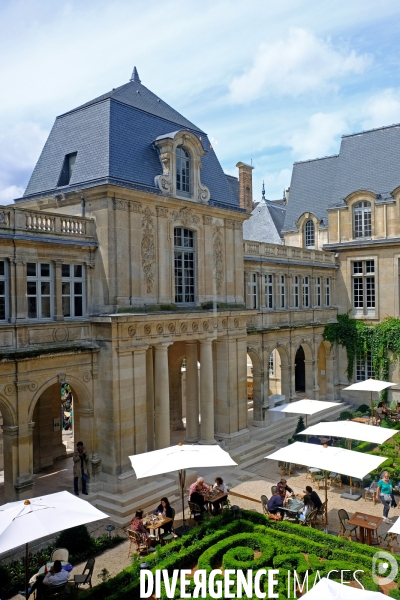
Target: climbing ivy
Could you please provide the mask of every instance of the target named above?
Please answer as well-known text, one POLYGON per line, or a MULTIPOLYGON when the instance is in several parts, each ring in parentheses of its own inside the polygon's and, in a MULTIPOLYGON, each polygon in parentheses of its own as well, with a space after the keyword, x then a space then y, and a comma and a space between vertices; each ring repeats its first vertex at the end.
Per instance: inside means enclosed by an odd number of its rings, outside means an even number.
MULTIPOLYGON (((367 351, 371 353, 372 361, 376 379, 389 381, 389 367, 400 357, 400 319, 389 317, 375 325, 368 325, 362 321, 353 319, 347 314, 338 315, 338 322, 326 326, 324 332, 324 338, 332 344, 336 343, 345 347, 348 361, 346 372, 349 380, 353 377, 355 357, 366 358, 367 351)), ((386 399, 387 391, 382 395, 386 399)))

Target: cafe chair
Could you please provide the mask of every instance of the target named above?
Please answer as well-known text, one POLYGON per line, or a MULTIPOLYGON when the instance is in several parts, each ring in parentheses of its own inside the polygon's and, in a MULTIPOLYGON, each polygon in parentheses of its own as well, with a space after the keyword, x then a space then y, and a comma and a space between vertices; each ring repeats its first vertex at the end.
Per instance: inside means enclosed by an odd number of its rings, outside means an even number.
POLYGON ((134 550, 139 554, 148 554, 148 547, 146 543, 142 539, 138 532, 128 529, 127 528, 127 532, 130 543, 128 551, 128 559, 132 553, 131 549, 133 544, 134 550))
POLYGON ((167 533, 161 534, 160 537, 161 543, 168 543, 174 540, 175 538, 173 531, 173 527, 175 516, 175 509, 171 507, 172 515, 171 531, 167 533))
POLYGON ((274 495, 276 491, 277 487, 278 486, 274 485, 270 487, 271 491, 271 495, 274 495))
POLYGON ((83 571, 82 574, 74 575, 75 588, 77 588, 81 585, 89 585, 90 588, 92 588, 92 584, 91 580, 95 563, 95 558, 90 558, 87 562, 83 571))
POLYGON ((318 509, 313 509, 312 511, 307 514, 304 521, 300 520, 299 522, 302 526, 306 526, 312 528, 316 526, 316 521, 317 517, 318 509))
POLYGON ((265 495, 261 495, 261 500, 263 512, 264 514, 268 514, 268 499, 265 495))
POLYGON ((321 523, 325 523, 327 510, 327 501, 324 501, 321 506, 317 511, 317 519, 321 519, 321 523))
POLYGON ((202 512, 199 506, 195 503, 189 501, 188 504, 189 509, 190 513, 189 519, 193 519, 196 522, 202 520, 202 512))
POLYGON ((51 561, 53 562, 57 560, 63 561, 67 563, 68 563, 69 557, 69 553, 68 549, 64 548, 56 548, 52 553, 51 557, 51 561))
POLYGON ((333 485, 337 485, 338 487, 342 488, 343 483, 342 482, 342 478, 341 474, 335 473, 336 472, 331 472, 329 475, 329 484, 333 486, 333 485))
POLYGON ((228 498, 225 498, 221 500, 221 508, 222 510, 226 509, 230 509, 230 502, 228 498))
POLYGON ((344 538, 351 537, 352 533, 355 535, 356 541, 358 541, 357 534, 357 525, 350 525, 346 522, 349 520, 349 516, 346 510, 340 508, 338 512, 339 524, 340 522, 339 528, 339 532, 338 536, 344 538))
MULTIPOLYGON (((43 595, 41 597, 43 600, 58 598, 60 599, 64 597, 67 589, 68 582, 66 582, 59 585, 51 585, 43 586, 47 588, 43 595)), ((58 560, 60 559, 55 559, 58 560)))
POLYGON ((306 476, 306 480, 309 476, 311 480, 313 482, 316 474, 320 474, 321 473, 320 469, 311 467, 309 467, 306 476))
POLYGON ((399 552, 400 548, 399 540, 398 539, 398 535, 395 533, 391 533, 387 532, 382 536, 378 536, 381 544, 386 544, 387 547, 393 555, 395 551, 394 546, 395 543, 397 546, 397 553, 399 552))
POLYGON ((373 481, 368 488, 364 488, 364 499, 365 501, 370 500, 372 500, 375 505, 376 503, 376 498, 377 482, 373 481))

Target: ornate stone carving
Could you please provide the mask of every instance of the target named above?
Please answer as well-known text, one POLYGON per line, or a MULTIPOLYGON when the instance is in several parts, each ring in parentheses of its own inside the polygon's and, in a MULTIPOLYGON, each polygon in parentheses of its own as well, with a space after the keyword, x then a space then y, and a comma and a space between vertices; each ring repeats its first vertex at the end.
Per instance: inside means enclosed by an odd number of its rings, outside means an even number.
POLYGON ((142 211, 142 204, 139 202, 134 201, 132 202, 131 203, 131 211, 135 213, 141 213, 142 211))
POLYGON ((208 331, 209 327, 209 322, 207 321, 203 321, 203 329, 204 331, 208 331))
POLYGON ((228 229, 233 229, 234 227, 234 221, 233 221, 230 219, 225 219, 225 227, 228 229))
POLYGON ((65 327, 62 327, 55 329, 53 333, 53 337, 54 341, 59 342, 65 342, 68 338, 68 331, 65 327))
POLYGON ((186 322, 182 322, 180 326, 182 332, 186 332, 187 330, 187 324, 186 322))
POLYGON ((193 224, 199 223, 199 217, 193 213, 192 209, 184 207, 177 211, 172 211, 172 221, 181 221, 185 228, 193 224))
POLYGON ((164 207, 157 206, 156 209, 158 217, 168 217, 168 209, 164 207))
POLYGON ((142 223, 142 237, 141 248, 142 266, 146 283, 147 293, 151 293, 154 285, 155 267, 155 249, 154 226, 154 216, 150 208, 147 206, 143 212, 142 223))
POLYGON ((163 174, 155 177, 155 185, 160 188, 163 193, 172 194, 173 190, 173 185, 171 169, 171 157, 170 153, 166 152, 162 152, 160 155, 160 159, 162 164, 163 174))
POLYGON ((148 324, 147 323, 144 327, 144 331, 146 335, 150 335, 151 333, 151 326, 148 324))
POLYGON ((61 383, 66 381, 66 374, 64 373, 61 373, 57 374, 58 383, 59 382, 61 383))
POLYGON ((1 212, 0 213, 0 225, 3 225, 8 226, 10 221, 9 218, 9 212, 5 212, 3 211, 1 212))
POLYGON ((223 328, 227 328, 228 324, 228 323, 227 319, 223 319, 222 322, 222 326, 223 328))
POLYGON ((163 327, 163 326, 160 322, 158 325, 157 323, 156 330, 158 334, 162 334, 164 330, 163 327))
POLYGON ((197 197, 198 201, 202 203, 207 204, 210 198, 210 192, 208 188, 201 183, 200 178, 199 178, 198 182, 198 186, 197 197))
POLYGON ((12 395, 14 391, 14 385, 11 384, 7 384, 4 388, 4 393, 8 396, 12 395))
POLYGON ((216 283, 216 288, 217 294, 221 294, 223 280, 224 276, 223 253, 223 241, 219 225, 214 230, 213 253, 213 261, 214 275, 216 283))
POLYGON ((116 198, 114 198, 114 210, 120 210, 129 211, 129 201, 124 200, 116 198))
POLYGON ((198 330, 198 324, 197 322, 193 322, 192 325, 192 331, 197 332, 198 330))
POLYGON ((233 224, 234 222, 234 228, 237 230, 242 230, 242 222, 238 221, 234 221, 233 224))
POLYGON ((234 325, 235 327, 239 327, 240 323, 239 324, 239 320, 240 319, 236 318, 234 320, 234 325))
POLYGON ((30 391, 34 391, 38 388, 38 384, 35 382, 31 382, 29 385, 29 389, 30 391))
POLYGON ((82 377, 83 381, 87 383, 87 381, 88 383, 91 377, 91 373, 88 371, 87 371, 83 373, 82 377))
POLYGON ((173 324, 172 322, 168 324, 168 329, 170 333, 175 333, 176 328, 174 322, 173 324))
POLYGON ((130 337, 134 337, 136 334, 136 327, 133 325, 132 325, 128 327, 128 334, 130 337))
POLYGON ((211 216, 205 215, 203 215, 203 223, 206 225, 211 225, 213 224, 213 220, 211 216))

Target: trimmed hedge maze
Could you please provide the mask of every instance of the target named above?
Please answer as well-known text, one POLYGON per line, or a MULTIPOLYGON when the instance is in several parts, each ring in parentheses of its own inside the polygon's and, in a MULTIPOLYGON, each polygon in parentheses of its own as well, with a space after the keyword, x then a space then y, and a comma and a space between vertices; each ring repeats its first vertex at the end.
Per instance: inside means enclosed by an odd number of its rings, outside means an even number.
MULTIPOLYGON (((331 574, 330 578, 340 580, 340 570, 351 571, 364 570, 364 573, 358 573, 357 577, 366 589, 378 592, 378 585, 372 580, 372 558, 377 549, 288 522, 270 521, 267 516, 251 511, 241 511, 239 517, 235 517, 231 511, 225 511, 222 515, 213 519, 194 529, 187 535, 161 548, 156 553, 142 559, 149 564, 148 568, 153 571, 166 569, 171 578, 173 570, 190 569, 197 567, 209 573, 214 569, 252 570, 265 569, 279 569, 283 571, 277 576, 279 582, 274 591, 279 593, 279 600, 287 600, 288 594, 287 571, 296 571, 302 579, 308 570, 310 585, 313 586, 318 570, 320 577, 327 576, 330 571, 339 571, 331 574)), ((141 561, 135 556, 132 565, 117 576, 81 595, 83 600, 139 600, 140 596, 139 577, 141 561)), ((400 579, 400 556, 395 555, 399 568, 399 574, 394 582, 399 583, 400 579)), ((161 599, 167 600, 166 591, 162 582, 161 587, 161 599)), ((399 592, 396 588, 389 595, 393 598, 400 598, 399 592)), ((178 582, 174 599, 180 599, 180 587, 178 582)), ((266 593, 267 578, 263 577, 261 581, 266 593)), ((293 581, 289 597, 293 598, 293 581)), ((187 593, 194 589, 194 582, 192 587, 188 586, 187 593)), ((351 579, 350 573, 344 578, 351 579)))

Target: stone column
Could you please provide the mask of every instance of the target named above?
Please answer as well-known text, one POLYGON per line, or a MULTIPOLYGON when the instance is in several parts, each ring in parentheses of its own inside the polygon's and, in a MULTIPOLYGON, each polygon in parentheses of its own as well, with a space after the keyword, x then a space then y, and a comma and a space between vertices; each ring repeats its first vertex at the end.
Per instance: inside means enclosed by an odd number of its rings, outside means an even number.
POLYGON ((199 387, 198 382, 197 347, 197 340, 186 341, 186 434, 185 441, 190 442, 196 442, 199 438, 199 402, 198 391, 199 387))
POLYGON ((248 284, 249 280, 249 273, 246 271, 244 271, 244 301, 246 308, 249 308, 249 288, 248 284))
POLYGON ((138 347, 134 348, 133 359, 133 375, 134 379, 133 383, 134 391, 134 450, 135 454, 140 454, 147 451, 147 391, 146 387, 147 379, 146 369, 147 361, 147 346, 143 347, 138 347))
MULTIPOLYGON (((62 260, 56 259, 54 262, 54 275, 55 273, 54 282, 54 293, 55 297, 54 302, 54 321, 63 321, 64 319, 62 308, 62 260)), ((73 285, 73 283, 70 284, 73 285)))
POLYGON ((27 295, 26 262, 21 260, 15 260, 15 278, 16 300, 16 322, 25 322, 28 320, 27 313, 27 295))
POLYGON ((259 309, 264 308, 266 307, 265 286, 265 278, 264 274, 260 273, 257 273, 257 277, 258 281, 257 280, 258 296, 258 307, 259 309))
POLYGON ((290 309, 294 307, 293 288, 293 275, 289 274, 286 277, 286 306, 289 310, 290 309))
POLYGON ((315 390, 314 383, 314 361, 311 359, 305 359, 305 390, 306 398, 314 399, 314 394, 315 390))
POLYGON ((263 372, 253 366, 253 425, 258 426, 262 425, 263 420, 262 415, 262 386, 263 372))
POLYGON ((170 418, 169 395, 168 351, 169 343, 161 343, 154 346, 155 359, 154 362, 154 387, 155 409, 155 449, 161 449, 170 446, 170 418))
POLYGON ((214 401, 213 378, 212 340, 200 340, 200 402, 201 424, 201 438, 199 441, 200 444, 215 444, 214 433, 214 401))
POLYGON ((335 401, 334 380, 334 359, 333 350, 331 350, 329 354, 326 355, 326 401, 335 401))
POLYGON ((3 425, 4 455, 4 502, 14 501, 18 499, 14 485, 17 481, 18 473, 18 426, 11 426, 3 425))
MULTIPOLYGON (((77 411, 79 420, 80 438, 83 442, 87 452, 88 463, 88 490, 89 492, 93 491, 92 485, 91 470, 91 459, 93 452, 93 421, 94 413, 93 408, 83 408, 79 407, 77 411)), ((78 440, 76 440, 75 443, 76 446, 78 440)))
POLYGON ((146 353, 146 392, 147 414, 147 451, 151 451, 155 449, 154 442, 154 420, 155 416, 154 403, 154 380, 153 357, 153 348, 149 348, 146 353))
POLYGON ((171 249, 171 244, 167 238, 167 225, 168 209, 165 207, 156 206, 157 216, 157 246, 158 258, 157 262, 158 282, 158 303, 168 303, 172 301, 170 290, 171 275, 170 271, 171 265, 170 261, 171 249))

